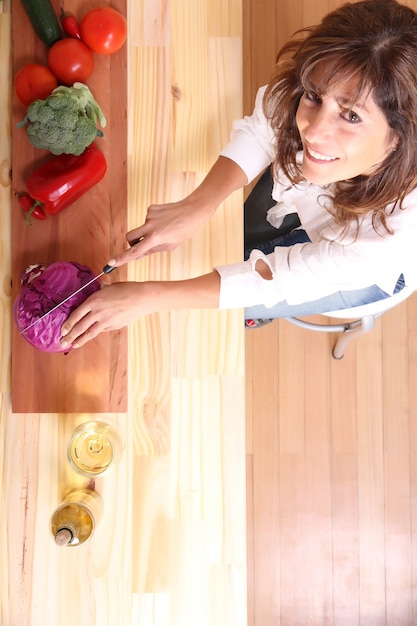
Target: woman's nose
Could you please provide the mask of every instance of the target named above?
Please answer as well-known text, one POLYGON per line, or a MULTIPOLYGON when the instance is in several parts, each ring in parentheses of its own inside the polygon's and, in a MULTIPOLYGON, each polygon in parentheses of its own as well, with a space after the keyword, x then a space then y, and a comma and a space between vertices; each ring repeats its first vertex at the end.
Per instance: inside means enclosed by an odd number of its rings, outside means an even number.
POLYGON ((334 120, 330 112, 321 107, 310 114, 310 115, 307 121, 308 122, 304 130, 304 134, 307 140, 312 141, 321 142, 327 140, 329 136, 333 133, 334 127, 334 120))

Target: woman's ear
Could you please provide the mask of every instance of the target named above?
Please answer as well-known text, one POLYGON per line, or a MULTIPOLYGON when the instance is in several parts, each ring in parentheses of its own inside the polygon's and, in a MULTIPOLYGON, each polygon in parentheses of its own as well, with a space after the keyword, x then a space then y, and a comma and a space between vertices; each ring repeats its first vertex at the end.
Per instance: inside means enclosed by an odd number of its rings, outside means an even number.
POLYGON ((396 152, 400 143, 400 138, 396 135, 395 135, 392 142, 391 146, 391 150, 392 152, 396 152))

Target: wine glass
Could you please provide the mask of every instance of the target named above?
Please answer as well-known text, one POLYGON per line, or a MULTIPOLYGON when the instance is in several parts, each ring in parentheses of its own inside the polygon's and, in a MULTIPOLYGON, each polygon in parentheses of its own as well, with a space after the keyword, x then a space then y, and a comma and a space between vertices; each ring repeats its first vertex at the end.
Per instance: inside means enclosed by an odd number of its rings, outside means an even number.
POLYGON ((105 420, 91 420, 81 424, 75 429, 70 438, 67 445, 67 458, 72 469, 83 476, 91 478, 97 477, 102 475, 115 466, 119 461, 123 451, 124 445, 124 441, 120 430, 113 421, 105 420))

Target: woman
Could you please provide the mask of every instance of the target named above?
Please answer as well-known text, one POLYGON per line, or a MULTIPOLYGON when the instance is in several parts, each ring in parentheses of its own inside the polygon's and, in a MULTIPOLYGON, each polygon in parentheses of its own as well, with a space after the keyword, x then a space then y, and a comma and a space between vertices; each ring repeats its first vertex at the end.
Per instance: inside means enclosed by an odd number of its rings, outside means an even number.
POLYGON ((368 0, 344 6, 327 15, 319 25, 305 30, 281 49, 270 84, 258 91, 254 113, 234 125, 232 138, 201 185, 181 202, 149 207, 146 222, 126 235, 131 248, 108 263, 114 267, 154 252, 173 249, 193 234, 214 212, 227 195, 247 184, 272 163, 273 202, 266 219, 277 227, 293 213, 299 215, 294 229, 283 237, 280 230, 268 241, 260 241, 245 262, 217 268, 210 273, 193 279, 169 282, 117 283, 94 294, 72 313, 62 328, 62 343, 79 347, 102 331, 120 328, 148 313, 175 308, 246 308, 246 318, 271 318, 324 312, 359 305, 386 298, 406 285, 417 286, 417 261, 414 241, 417 230, 417 13, 393 0, 368 0))

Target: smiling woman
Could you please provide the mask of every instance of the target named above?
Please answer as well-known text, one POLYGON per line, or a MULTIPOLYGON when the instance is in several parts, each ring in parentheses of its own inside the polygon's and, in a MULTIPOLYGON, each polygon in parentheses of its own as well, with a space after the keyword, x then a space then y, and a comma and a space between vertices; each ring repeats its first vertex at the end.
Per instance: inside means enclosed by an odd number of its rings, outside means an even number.
POLYGON ((224 309, 246 307, 246 318, 270 319, 345 309, 390 297, 406 284, 417 288, 417 266, 414 237, 417 227, 417 89, 414 78, 417 61, 417 13, 394 0, 365 0, 345 5, 328 14, 319 25, 302 30, 280 50, 269 84, 259 90, 253 115, 235 123, 232 138, 201 185, 184 200, 166 205, 150 205, 145 223, 127 234, 128 241, 138 243, 108 263, 117 266, 152 253, 175 248, 200 228, 231 193, 251 181, 268 166, 272 165, 273 188, 265 206, 257 205, 258 220, 270 219, 279 228, 281 218, 291 213, 297 216, 292 232, 277 230, 253 249, 246 250, 246 262, 216 267, 211 273, 186 281, 133 284, 113 287, 95 294, 71 315, 63 327, 64 343, 81 346, 104 330, 113 330, 145 314, 165 309, 209 307, 224 309))
POLYGON ((389 126, 385 116, 374 100, 372 94, 368 92, 364 99, 357 100, 355 94, 359 80, 352 78, 348 83, 343 80, 326 89, 315 87, 314 91, 305 90, 301 97, 296 116, 296 121, 303 149, 302 174, 305 179, 319 185, 324 185, 362 175, 371 175, 395 149, 398 140, 395 132, 389 126))

